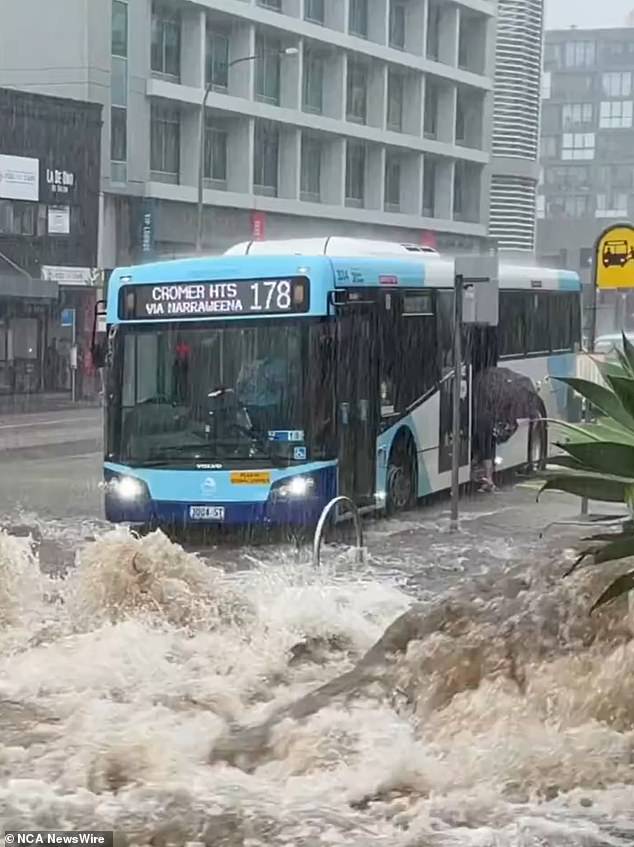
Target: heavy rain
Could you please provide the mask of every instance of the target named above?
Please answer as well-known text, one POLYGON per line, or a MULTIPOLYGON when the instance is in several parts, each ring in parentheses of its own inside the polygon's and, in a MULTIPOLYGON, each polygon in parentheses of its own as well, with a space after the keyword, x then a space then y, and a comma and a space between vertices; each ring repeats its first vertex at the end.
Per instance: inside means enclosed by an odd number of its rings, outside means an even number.
POLYGON ((634 18, 627 3, 556 0, 24 0, 3 10, 0 31, 0 835, 5 845, 78 843, 150 847, 629 847, 634 843, 634 539, 634 206, 632 98, 634 18))

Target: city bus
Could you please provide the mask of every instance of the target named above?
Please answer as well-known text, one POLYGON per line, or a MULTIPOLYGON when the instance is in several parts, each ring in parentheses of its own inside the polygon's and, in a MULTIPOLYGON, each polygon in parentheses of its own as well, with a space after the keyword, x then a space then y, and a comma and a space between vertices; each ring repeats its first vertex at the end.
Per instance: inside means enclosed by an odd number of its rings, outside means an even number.
MULTIPOLYGON (((115 269, 109 281, 105 316, 107 341, 95 343, 95 359, 107 361, 104 477, 106 517, 112 522, 164 526, 312 526, 333 497, 345 494, 362 510, 392 513, 412 507, 422 497, 450 488, 454 262, 427 248, 333 238, 238 244, 223 256, 180 259, 115 269)), ((461 377, 462 417, 459 478, 466 483, 471 477, 471 377, 476 349, 493 348, 497 362, 531 378, 540 391, 547 417, 567 418, 575 414, 569 391, 551 378, 575 374, 580 338, 580 280, 573 272, 500 266, 500 328, 476 330, 476 342, 467 337, 465 367, 461 377)), ((523 424, 498 452, 507 468, 545 459, 549 447, 543 421, 523 424)))

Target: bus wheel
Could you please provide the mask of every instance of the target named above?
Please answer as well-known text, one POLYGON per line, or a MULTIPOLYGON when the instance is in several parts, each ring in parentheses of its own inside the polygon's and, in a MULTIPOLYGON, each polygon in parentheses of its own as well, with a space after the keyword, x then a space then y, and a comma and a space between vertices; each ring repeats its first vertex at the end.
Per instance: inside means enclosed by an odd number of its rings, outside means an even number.
POLYGON ((536 472, 544 470, 546 466, 548 455, 548 437, 547 424, 543 421, 534 421, 530 423, 528 443, 528 470, 531 472, 536 472))
POLYGON ((417 486, 416 453, 413 445, 409 439, 399 439, 392 449, 388 466, 386 500, 386 513, 391 514, 413 508, 417 501, 417 486))

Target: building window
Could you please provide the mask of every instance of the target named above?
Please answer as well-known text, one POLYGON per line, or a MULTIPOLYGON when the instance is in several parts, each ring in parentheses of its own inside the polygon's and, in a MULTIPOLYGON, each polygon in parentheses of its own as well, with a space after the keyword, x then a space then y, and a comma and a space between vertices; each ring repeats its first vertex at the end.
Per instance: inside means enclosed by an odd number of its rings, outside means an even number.
POLYGON ((128 11, 127 2, 122 2, 122 0, 113 0, 112 7, 112 32, 111 55, 127 58, 128 35, 128 11))
POLYGON ((564 160, 589 160, 594 159, 595 149, 595 133, 564 133, 562 140, 562 147, 561 158, 564 160))
POLYGON ((151 162, 150 167, 153 172, 174 176, 178 176, 180 169, 180 116, 178 110, 153 104, 151 108, 151 149, 150 154, 151 162))
POLYGON ((544 64, 545 68, 557 69, 561 68, 562 63, 561 59, 562 51, 561 52, 562 45, 558 44, 552 44, 546 43, 544 49, 544 64))
POLYGON ((600 128, 607 129, 632 128, 633 105, 631 100, 623 101, 604 101, 601 103, 600 116, 600 128))
POLYGON ((611 72, 602 74, 602 89, 606 97, 630 97, 632 92, 632 76, 631 72, 611 72))
POLYGON ((360 37, 367 38, 368 34, 368 0, 350 0, 349 15, 349 32, 360 37))
POLYGON ((567 68, 590 67, 595 64, 596 56, 596 47, 595 42, 589 41, 572 41, 565 44, 565 65, 567 68))
POLYGON ((111 112, 111 151, 110 155, 111 161, 119 163, 127 162, 127 110, 124 108, 112 107, 111 112))
POLYGON ((346 152, 346 171, 345 194, 346 204, 353 206, 363 206, 365 195, 365 168, 366 154, 365 145, 361 142, 348 141, 346 152))
POLYGON ((279 106, 280 100, 280 57, 281 47, 279 41, 259 36, 256 39, 256 48, 255 53, 257 57, 255 71, 256 77, 256 98, 279 106))
POLYGON ((36 233, 36 218, 37 204, 19 201, 4 200, 0 200, 0 234, 4 235, 25 236, 34 236, 36 233))
POLYGON ((540 143, 540 156, 543 158, 556 158, 558 154, 557 136, 542 136, 540 143))
POLYGON ((438 104, 438 87, 428 78, 425 86, 424 107, 424 135, 428 138, 436 138, 437 132, 438 104))
POLYGON ((600 167, 598 178, 599 185, 603 187, 630 189, 634 188, 634 168, 630 165, 609 165, 600 167))
POLYGON ((400 211, 400 198, 401 166, 400 159, 397 154, 389 153, 386 154, 385 171, 385 193, 384 202, 386 211, 400 211))
POLYGON ((321 168, 322 144, 318 139, 303 133, 301 147, 301 183, 300 188, 301 194, 301 198, 308 201, 319 202, 321 198, 321 168))
POLYGON ((404 83, 403 75, 397 71, 390 70, 388 76, 387 103, 387 128, 394 131, 402 132, 403 105, 404 83))
POLYGON ((216 127, 214 127, 208 119, 205 128, 204 167, 203 174, 205 179, 220 183, 226 184, 227 176, 227 132, 216 127))
POLYGON ((305 11, 304 16, 307 21, 318 23, 323 25, 325 20, 324 0, 305 0, 305 11))
POLYGON ((544 71, 542 75, 542 82, 541 95, 542 99, 550 99, 552 91, 552 73, 549 71, 544 71))
POLYGON ((349 57, 348 62, 347 85, 347 114, 348 120, 354 121, 360 123, 366 123, 367 115, 367 85, 368 69, 366 64, 357 61, 349 57))
POLYGON ((566 217, 579 218, 585 217, 589 214, 590 208, 590 203, 588 195, 578 195, 576 196, 566 196, 564 204, 564 209, 566 217))
POLYGON ((117 0, 113 0, 112 7, 112 22, 111 45, 112 54, 111 65, 111 134, 110 143, 111 177, 112 181, 122 183, 126 182, 127 140, 128 64, 127 56, 128 48, 128 10, 127 3, 117 0))
POLYGON ((282 11, 282 0, 257 0, 257 4, 268 9, 280 12, 282 11))
POLYGON ((427 58, 438 61, 440 53, 440 22, 441 12, 439 3, 429 0, 427 18, 426 53, 427 58))
POLYGON ((423 207, 422 212, 424 217, 434 217, 435 213, 436 177, 436 161, 430 158, 426 157, 424 161, 423 190, 423 207))
POLYGON ((567 130, 577 126, 592 123, 593 117, 593 105, 590 103, 574 103, 572 104, 567 104, 562 107, 562 121, 563 129, 567 130))
POLYGON ((570 195, 566 196, 554 196, 547 198, 546 218, 560 218, 564 217, 576 219, 586 217, 590 214, 590 201, 588 195, 570 195))
POLYGON ((589 188, 590 183, 590 170, 587 166, 579 165, 570 166, 548 167, 545 171, 545 183, 558 191, 562 191, 589 188))
POLYGON ((304 53, 304 62, 303 71, 304 75, 303 96, 303 106, 305 111, 314 113, 321 114, 323 109, 324 60, 322 55, 311 49, 307 49, 304 53))
POLYGON ((465 142, 465 108, 464 99, 459 90, 456 102, 455 138, 456 143, 463 145, 465 142))
POLYGON ((180 78, 181 28, 181 22, 179 13, 160 3, 154 1, 152 9, 151 62, 151 68, 153 72, 176 78, 180 78))
POLYGON ((276 124, 266 121, 256 121, 255 130, 254 157, 254 193, 276 196, 278 189, 279 136, 279 130, 276 124))
POLYGON ((218 88, 226 90, 228 86, 229 41, 226 35, 219 33, 207 28, 206 35, 206 61, 205 72, 206 84, 218 88))
POLYGON ((597 202, 595 214, 596 218, 616 218, 628 216, 628 194, 625 192, 615 191, 607 193, 601 193, 597 195, 597 202))
POLYGON ((405 36, 406 14, 405 4, 391 0, 390 7, 389 32, 389 45, 402 50, 405 46, 405 36))

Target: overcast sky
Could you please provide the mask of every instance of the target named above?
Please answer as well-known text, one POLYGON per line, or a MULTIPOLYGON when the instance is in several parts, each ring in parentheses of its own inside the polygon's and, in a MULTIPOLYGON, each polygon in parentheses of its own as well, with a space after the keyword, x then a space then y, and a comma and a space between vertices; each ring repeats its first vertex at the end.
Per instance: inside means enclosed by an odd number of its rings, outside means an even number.
POLYGON ((566 28, 574 24, 580 27, 614 27, 623 25, 628 12, 634 11, 634 0, 545 0, 546 6, 546 28, 566 28))

